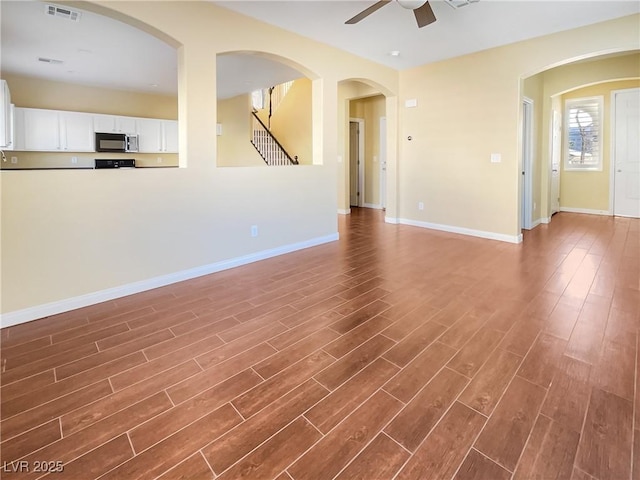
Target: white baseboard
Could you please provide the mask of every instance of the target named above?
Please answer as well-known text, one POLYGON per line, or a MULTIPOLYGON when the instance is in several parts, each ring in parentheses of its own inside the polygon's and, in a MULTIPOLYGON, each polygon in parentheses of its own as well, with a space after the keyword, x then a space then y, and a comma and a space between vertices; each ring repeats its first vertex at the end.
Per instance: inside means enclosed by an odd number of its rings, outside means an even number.
POLYGON ((551 223, 551 217, 544 217, 540 219, 540 223, 544 224, 548 224, 551 223))
POLYGON ((612 214, 611 212, 603 210, 588 209, 580 208, 564 207, 560 207, 560 212, 576 213, 585 214, 598 215, 611 216, 612 214))
POLYGON ((79 296, 10 312, 0 315, 0 327, 7 327, 88 306, 160 287, 225 270, 307 248, 338 240, 340 234, 336 233, 300 242, 258 252, 214 263, 148 279, 79 296))
POLYGON ((531 225, 531 229, 533 229, 540 225, 543 222, 541 218, 534 220, 531 225))
POLYGON ((521 234, 515 236, 471 229, 449 225, 437 224, 432 223, 400 218, 397 223, 415 226, 430 229, 465 235, 500 241, 511 243, 521 243, 523 239, 521 234))
POLYGON ((363 203, 363 207, 367 208, 376 209, 382 209, 382 206, 378 204, 363 203))
POLYGON ((339 209, 338 208, 337 213, 343 215, 347 215, 351 213, 351 209, 350 208, 348 209, 339 209))
POLYGON ((394 224, 399 224, 400 222, 398 218, 385 216, 385 223, 394 224))

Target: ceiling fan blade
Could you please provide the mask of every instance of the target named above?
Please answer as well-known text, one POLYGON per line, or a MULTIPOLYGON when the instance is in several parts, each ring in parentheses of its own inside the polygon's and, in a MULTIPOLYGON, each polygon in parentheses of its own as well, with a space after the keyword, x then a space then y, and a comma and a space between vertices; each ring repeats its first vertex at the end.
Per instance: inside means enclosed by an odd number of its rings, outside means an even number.
POLYGON ((361 12, 345 22, 345 24, 353 24, 357 23, 387 4, 391 2, 391 0, 381 0, 361 12))
POLYGON ((432 23, 436 21, 436 18, 428 1, 423 5, 413 10, 419 29, 432 23))

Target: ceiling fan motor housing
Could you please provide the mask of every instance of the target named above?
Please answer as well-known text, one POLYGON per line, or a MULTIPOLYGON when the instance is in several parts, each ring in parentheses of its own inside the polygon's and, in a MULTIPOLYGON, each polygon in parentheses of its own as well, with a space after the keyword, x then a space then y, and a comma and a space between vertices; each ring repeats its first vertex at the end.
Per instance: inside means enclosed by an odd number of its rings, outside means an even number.
POLYGON ((413 10, 419 8, 425 4, 427 0, 396 0, 398 4, 404 8, 413 10))

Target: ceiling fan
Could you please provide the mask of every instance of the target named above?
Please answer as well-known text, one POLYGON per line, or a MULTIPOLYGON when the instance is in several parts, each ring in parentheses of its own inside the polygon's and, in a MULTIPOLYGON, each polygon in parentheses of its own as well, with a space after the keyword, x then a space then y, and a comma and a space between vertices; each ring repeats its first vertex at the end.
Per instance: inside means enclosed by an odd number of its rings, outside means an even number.
MULTIPOLYGON (((430 5, 428 0, 395 0, 402 8, 413 10, 419 29, 436 21, 436 18, 430 5)), ((346 21, 345 24, 353 24, 357 23, 386 5, 393 0, 380 0, 358 14, 346 21)), ((455 8, 458 8, 480 0, 447 0, 444 2, 455 8)))
MULTIPOLYGON (((419 29, 436 21, 436 18, 427 0, 396 0, 403 8, 413 10, 419 29)), ((353 24, 357 23, 386 5, 393 0, 380 0, 345 22, 347 24, 353 24)))

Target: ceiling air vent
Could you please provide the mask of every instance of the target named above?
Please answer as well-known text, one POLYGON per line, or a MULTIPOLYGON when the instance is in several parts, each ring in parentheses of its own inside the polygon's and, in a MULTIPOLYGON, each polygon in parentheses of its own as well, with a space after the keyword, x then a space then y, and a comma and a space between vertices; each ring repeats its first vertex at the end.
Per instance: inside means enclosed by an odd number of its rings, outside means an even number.
POLYGON ((476 3, 480 0, 446 0, 445 4, 446 3, 452 7, 457 9, 458 8, 466 6, 472 3, 476 3))
POLYGON ((42 57, 38 57, 38 61, 41 62, 50 64, 55 65, 59 65, 65 63, 61 60, 54 59, 42 57))
POLYGON ((77 22, 80 20, 81 14, 80 12, 61 7, 55 5, 47 4, 45 7, 45 14, 50 16, 57 17, 70 20, 77 22))

